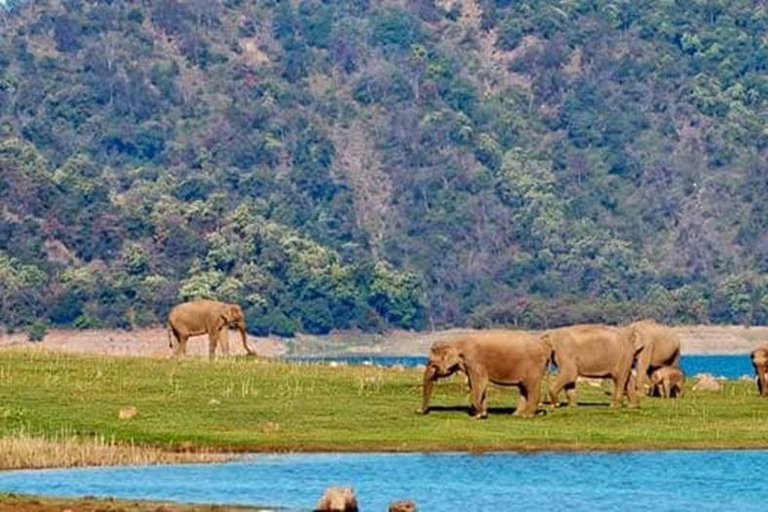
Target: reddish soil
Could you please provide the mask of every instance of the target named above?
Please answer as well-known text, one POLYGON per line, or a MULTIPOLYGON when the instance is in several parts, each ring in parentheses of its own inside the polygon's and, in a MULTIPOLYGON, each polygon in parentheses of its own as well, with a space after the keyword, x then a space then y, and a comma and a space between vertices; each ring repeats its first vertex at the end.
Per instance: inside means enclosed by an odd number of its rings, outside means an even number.
POLYGON ((5 496, 0 495, 0 512, 254 512, 258 511, 269 512, 270 509, 262 508, 240 507, 220 505, 195 505, 132 501, 119 501, 112 499, 95 499, 86 497, 81 499, 67 499, 45 498, 9 495, 5 496))

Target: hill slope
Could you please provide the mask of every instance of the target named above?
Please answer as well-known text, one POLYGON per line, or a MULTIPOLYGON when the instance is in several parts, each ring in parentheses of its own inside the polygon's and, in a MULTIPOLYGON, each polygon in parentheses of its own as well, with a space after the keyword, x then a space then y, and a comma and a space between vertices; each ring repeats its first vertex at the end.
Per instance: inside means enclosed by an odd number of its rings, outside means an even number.
POLYGON ((768 223, 766 155, 768 16, 761 2, 558 1, 512 2, 507 0, 298 2, 29 0, 10 2, 0 19, 0 310, 5 325, 23 325, 41 317, 52 323, 85 327, 143 325, 161 320, 170 303, 203 294, 243 303, 254 331, 284 333, 354 327, 366 329, 500 323, 537 327, 581 320, 620 321, 640 315, 669 321, 765 323, 768 318, 768 223))

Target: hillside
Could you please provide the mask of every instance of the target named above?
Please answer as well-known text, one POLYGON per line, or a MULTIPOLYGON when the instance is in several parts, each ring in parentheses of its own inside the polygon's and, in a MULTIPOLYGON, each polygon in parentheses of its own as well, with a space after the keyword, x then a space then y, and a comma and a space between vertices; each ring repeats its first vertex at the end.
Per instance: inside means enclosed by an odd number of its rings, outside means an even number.
POLYGON ((381 329, 505 324, 536 328, 576 321, 619 321, 647 315, 670 322, 759 324, 768 322, 768 167, 766 160, 768 105, 768 14, 762 2, 706 0, 679 2, 572 0, 513 2, 506 0, 327 1, 169 0, 10 0, 0 15, 0 322, 11 328, 42 321, 53 326, 128 327, 155 324, 177 300, 204 294, 242 303, 254 333, 326 332, 335 328, 381 329))

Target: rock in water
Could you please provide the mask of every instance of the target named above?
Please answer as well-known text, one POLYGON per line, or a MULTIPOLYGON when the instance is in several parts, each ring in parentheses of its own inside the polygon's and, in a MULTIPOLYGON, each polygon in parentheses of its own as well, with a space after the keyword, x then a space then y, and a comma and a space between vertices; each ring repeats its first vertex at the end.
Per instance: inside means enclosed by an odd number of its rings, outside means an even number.
POLYGON ((699 378, 692 388, 695 391, 700 391, 704 390, 709 391, 721 391, 721 385, 713 375, 709 374, 702 374, 697 377, 699 378))
POLYGON ((138 411, 136 407, 132 406, 125 406, 120 408, 118 412, 118 416, 120 420, 129 420, 134 418, 138 415, 138 411))
POLYGON ((401 500, 390 503, 388 511, 391 512, 417 512, 417 509, 415 503, 409 500, 401 500))
POLYGON ((315 508, 315 512, 358 512, 358 506, 356 497, 354 491, 351 487, 331 487, 327 489, 315 508))

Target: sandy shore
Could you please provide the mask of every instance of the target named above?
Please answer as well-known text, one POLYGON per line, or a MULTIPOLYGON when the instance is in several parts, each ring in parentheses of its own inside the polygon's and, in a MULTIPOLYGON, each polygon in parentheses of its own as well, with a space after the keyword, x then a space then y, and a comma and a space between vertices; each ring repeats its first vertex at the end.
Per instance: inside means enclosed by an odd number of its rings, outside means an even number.
MULTIPOLYGON (((323 336, 299 335, 294 338, 248 337, 249 346, 262 356, 350 354, 415 355, 426 354, 434 341, 447 339, 472 331, 466 328, 430 332, 394 331, 385 335, 380 335, 356 332, 339 332, 323 336)), ((169 357, 170 352, 166 330, 161 327, 130 330, 87 330, 51 329, 42 343, 31 343, 26 341, 26 333, 0 334, 0 349, 13 347, 64 352, 127 356, 169 357)), ((683 354, 747 354, 757 345, 768 342, 768 327, 717 326, 698 325, 694 326, 679 326, 674 328, 680 337, 683 354)), ((202 356, 207 355, 207 340, 204 336, 190 339, 188 351, 191 355, 202 356)), ((238 355, 245 353, 236 333, 230 333, 230 353, 238 355)))

